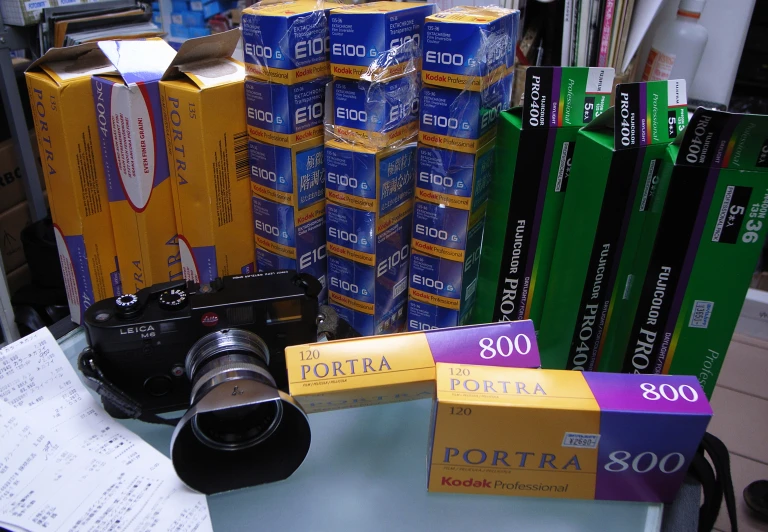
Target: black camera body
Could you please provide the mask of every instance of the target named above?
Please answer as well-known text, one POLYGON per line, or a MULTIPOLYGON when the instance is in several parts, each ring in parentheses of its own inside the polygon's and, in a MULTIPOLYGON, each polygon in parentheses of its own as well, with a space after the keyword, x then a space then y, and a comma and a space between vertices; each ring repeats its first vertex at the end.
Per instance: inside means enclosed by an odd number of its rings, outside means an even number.
POLYGON ((278 389, 287 392, 287 378, 283 348, 289 345, 315 342, 317 338, 318 295, 322 287, 314 277, 285 270, 274 272, 222 277, 208 284, 180 282, 158 284, 133 294, 101 301, 89 307, 84 316, 84 324, 91 349, 97 354, 99 367, 106 378, 142 406, 144 412, 156 414, 187 409, 190 405, 192 386, 189 363, 187 355, 199 339, 214 332, 238 329, 257 335, 269 349, 268 369, 278 389))

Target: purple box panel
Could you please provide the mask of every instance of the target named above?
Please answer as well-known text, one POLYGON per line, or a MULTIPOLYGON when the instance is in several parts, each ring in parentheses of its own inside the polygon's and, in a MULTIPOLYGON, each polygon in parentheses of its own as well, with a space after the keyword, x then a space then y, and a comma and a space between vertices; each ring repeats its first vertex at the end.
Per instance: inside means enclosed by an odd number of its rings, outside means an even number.
POLYGON ((494 323, 480 326, 460 327, 428 331, 425 335, 432 351, 435 362, 453 363, 520 368, 540 368, 540 357, 533 324, 530 320, 523 321, 494 323))
POLYGON ((584 377, 600 407, 601 411, 613 411, 659 413, 701 414, 708 417, 712 417, 712 410, 697 379, 692 376, 616 374, 589 372, 585 372, 584 377))
POLYGON ((675 414, 613 412, 609 411, 601 414, 595 499, 608 500, 662 502, 673 502, 708 424, 709 416, 695 416, 675 414))

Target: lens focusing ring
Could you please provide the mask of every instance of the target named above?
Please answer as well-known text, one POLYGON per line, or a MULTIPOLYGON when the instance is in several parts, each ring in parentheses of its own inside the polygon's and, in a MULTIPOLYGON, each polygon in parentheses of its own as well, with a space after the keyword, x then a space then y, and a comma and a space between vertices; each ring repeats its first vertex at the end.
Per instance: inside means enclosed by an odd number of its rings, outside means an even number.
POLYGON ((268 370, 260 366, 251 355, 224 355, 210 361, 204 366, 200 368, 200 376, 193 377, 190 400, 192 404, 205 393, 222 382, 244 379, 256 380, 275 387, 275 382, 268 370))
POLYGON ((266 344, 258 335, 242 329, 226 329, 208 334, 199 339, 189 350, 185 360, 185 370, 190 379, 196 380, 195 375, 209 360, 220 355, 229 353, 233 354, 240 353, 252 356, 262 360, 267 367, 269 363, 269 350, 266 344))

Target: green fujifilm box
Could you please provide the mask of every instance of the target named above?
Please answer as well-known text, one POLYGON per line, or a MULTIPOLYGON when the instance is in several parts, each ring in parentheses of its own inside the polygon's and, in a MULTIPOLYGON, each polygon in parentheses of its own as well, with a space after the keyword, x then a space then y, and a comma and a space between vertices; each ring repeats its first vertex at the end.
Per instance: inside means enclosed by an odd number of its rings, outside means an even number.
POLYGON ((768 229, 768 116, 732 114, 698 108, 684 134, 669 149, 674 165, 652 253, 644 280, 623 367, 624 372, 696 375, 708 397, 713 391, 768 229))
POLYGON ((609 68, 547 67, 532 67, 527 70, 523 107, 502 113, 499 122, 496 169, 489 196, 486 226, 478 284, 478 296, 473 319, 475 323, 529 319, 538 327, 549 277, 551 259, 559 224, 563 199, 565 195, 578 129, 608 109, 615 71, 609 68))
POLYGON ((596 370, 601 353, 609 336, 613 345, 621 335, 623 343, 613 369, 619 370, 637 302, 637 294, 630 303, 626 282, 636 260, 647 264, 659 216, 650 214, 655 200, 663 201, 665 186, 659 183, 661 169, 667 146, 686 127, 687 115, 684 81, 619 84, 616 89, 615 106, 582 129, 578 134, 577 151, 574 158, 552 262, 552 272, 539 331, 543 364, 550 369, 596 370), (624 303, 620 313, 616 307, 619 301, 624 303))

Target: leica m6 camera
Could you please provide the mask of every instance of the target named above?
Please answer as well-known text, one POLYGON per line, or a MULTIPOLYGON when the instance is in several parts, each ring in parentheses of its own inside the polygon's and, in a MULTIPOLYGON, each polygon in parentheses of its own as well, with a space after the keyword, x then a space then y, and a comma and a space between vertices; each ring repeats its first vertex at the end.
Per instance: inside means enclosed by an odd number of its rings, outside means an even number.
POLYGON ((176 425, 171 442, 171 457, 178 476, 191 488, 209 494, 288 478, 304 460, 310 445, 310 428, 304 411, 287 393, 287 377, 283 350, 290 345, 317 341, 318 295, 323 287, 314 277, 289 271, 222 277, 208 284, 178 282, 161 284, 94 304, 85 312, 84 323, 90 346, 80 355, 79 366, 87 384, 99 393, 108 412, 116 417, 132 417, 152 422, 169 423, 157 414, 187 410, 176 425))

